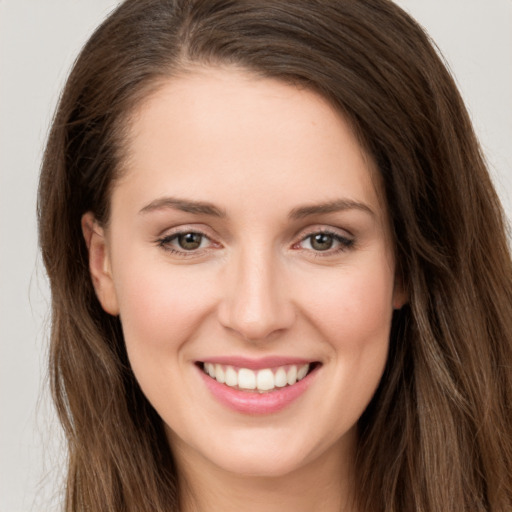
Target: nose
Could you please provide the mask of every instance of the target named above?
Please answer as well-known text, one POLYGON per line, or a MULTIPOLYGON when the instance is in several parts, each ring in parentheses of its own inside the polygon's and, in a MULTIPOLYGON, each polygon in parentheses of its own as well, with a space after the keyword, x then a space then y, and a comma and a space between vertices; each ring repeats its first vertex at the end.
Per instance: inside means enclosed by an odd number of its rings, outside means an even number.
POLYGON ((226 328, 245 340, 258 341, 269 339, 271 335, 288 330, 295 320, 295 312, 283 273, 269 248, 256 251, 247 250, 234 257, 227 267, 227 272, 223 286, 223 296, 218 309, 219 322, 226 328))

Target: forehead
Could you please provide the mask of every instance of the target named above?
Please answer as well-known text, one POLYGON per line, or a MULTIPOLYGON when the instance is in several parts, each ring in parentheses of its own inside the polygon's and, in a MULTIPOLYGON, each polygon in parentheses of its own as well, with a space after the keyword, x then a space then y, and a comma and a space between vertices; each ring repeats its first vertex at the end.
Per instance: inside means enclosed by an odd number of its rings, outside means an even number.
POLYGON ((364 199, 384 211, 376 169, 371 158, 365 153, 346 121, 324 98, 314 92, 236 69, 204 68, 169 79, 139 105, 131 117, 129 133, 125 147, 126 155, 118 188, 132 189, 134 202, 150 202, 157 195, 199 196, 200 200, 233 203, 233 207, 249 205, 252 199, 273 208, 291 206, 293 201, 300 203, 335 200, 341 196, 353 200, 364 199), (245 199, 241 204, 234 205, 234 196, 245 199))

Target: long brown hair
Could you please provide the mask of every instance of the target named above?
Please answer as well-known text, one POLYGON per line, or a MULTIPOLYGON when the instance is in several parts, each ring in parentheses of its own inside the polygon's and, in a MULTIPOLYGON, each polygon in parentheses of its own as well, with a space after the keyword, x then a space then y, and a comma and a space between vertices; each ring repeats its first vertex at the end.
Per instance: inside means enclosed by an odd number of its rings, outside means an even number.
POLYGON ((394 315, 389 357, 382 384, 359 422, 356 492, 363 512, 466 511, 509 512, 512 507, 512 268, 502 211, 489 177, 467 113, 453 81, 423 30, 404 12, 388 0, 126 0, 100 26, 83 49, 68 80, 53 123, 42 167, 38 201, 40 243, 52 290, 51 385, 56 406, 68 440, 69 463, 65 510, 69 511, 177 511, 179 500, 176 470, 160 419, 142 394, 129 367, 119 320, 103 312, 95 296, 88 269, 88 257, 79 222, 84 212, 92 211, 101 222, 108 222, 110 191, 122 171, 123 147, 131 113, 152 88, 195 63, 232 65, 318 92, 343 114, 379 167, 390 214, 400 275, 408 291, 409 303, 394 315))

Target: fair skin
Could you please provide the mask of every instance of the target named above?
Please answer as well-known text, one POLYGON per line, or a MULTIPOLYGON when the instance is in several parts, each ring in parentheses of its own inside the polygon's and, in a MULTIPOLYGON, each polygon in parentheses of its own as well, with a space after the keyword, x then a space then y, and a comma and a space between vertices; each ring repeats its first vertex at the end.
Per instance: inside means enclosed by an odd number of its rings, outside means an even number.
POLYGON ((91 274, 100 303, 108 313, 120 316, 130 363, 142 390, 162 418, 179 471, 184 511, 350 511, 357 422, 375 391, 385 366, 392 311, 404 304, 403 294, 395 282, 395 265, 387 216, 372 163, 341 116, 316 93, 234 69, 200 68, 168 80, 141 105, 133 117, 122 176, 112 191, 110 224, 101 228, 90 212, 83 217, 83 233, 89 248, 91 274), (252 365, 255 375, 264 368, 275 376, 281 366, 285 370, 310 364, 305 379, 268 390, 232 388, 203 372, 207 362, 218 363, 224 373, 231 364, 236 372, 252 365), (290 401, 272 400, 281 394, 290 401))

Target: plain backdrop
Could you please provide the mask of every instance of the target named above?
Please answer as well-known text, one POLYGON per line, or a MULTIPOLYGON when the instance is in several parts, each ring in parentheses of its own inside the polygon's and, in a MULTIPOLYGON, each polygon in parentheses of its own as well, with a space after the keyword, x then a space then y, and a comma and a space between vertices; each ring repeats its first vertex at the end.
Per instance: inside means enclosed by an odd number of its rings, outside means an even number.
MULTIPOLYGON (((86 39, 118 2, 111 0, 0 0, 0 512, 57 511, 61 498, 59 487, 64 465, 64 453, 59 427, 49 401, 46 383, 46 364, 49 294, 44 271, 38 254, 35 211, 37 182, 41 156, 53 111, 70 66, 86 39)), ((414 16, 429 32, 446 58, 465 99, 489 163, 491 173, 510 220, 512 216, 512 0, 399 0, 400 4, 414 16)))

